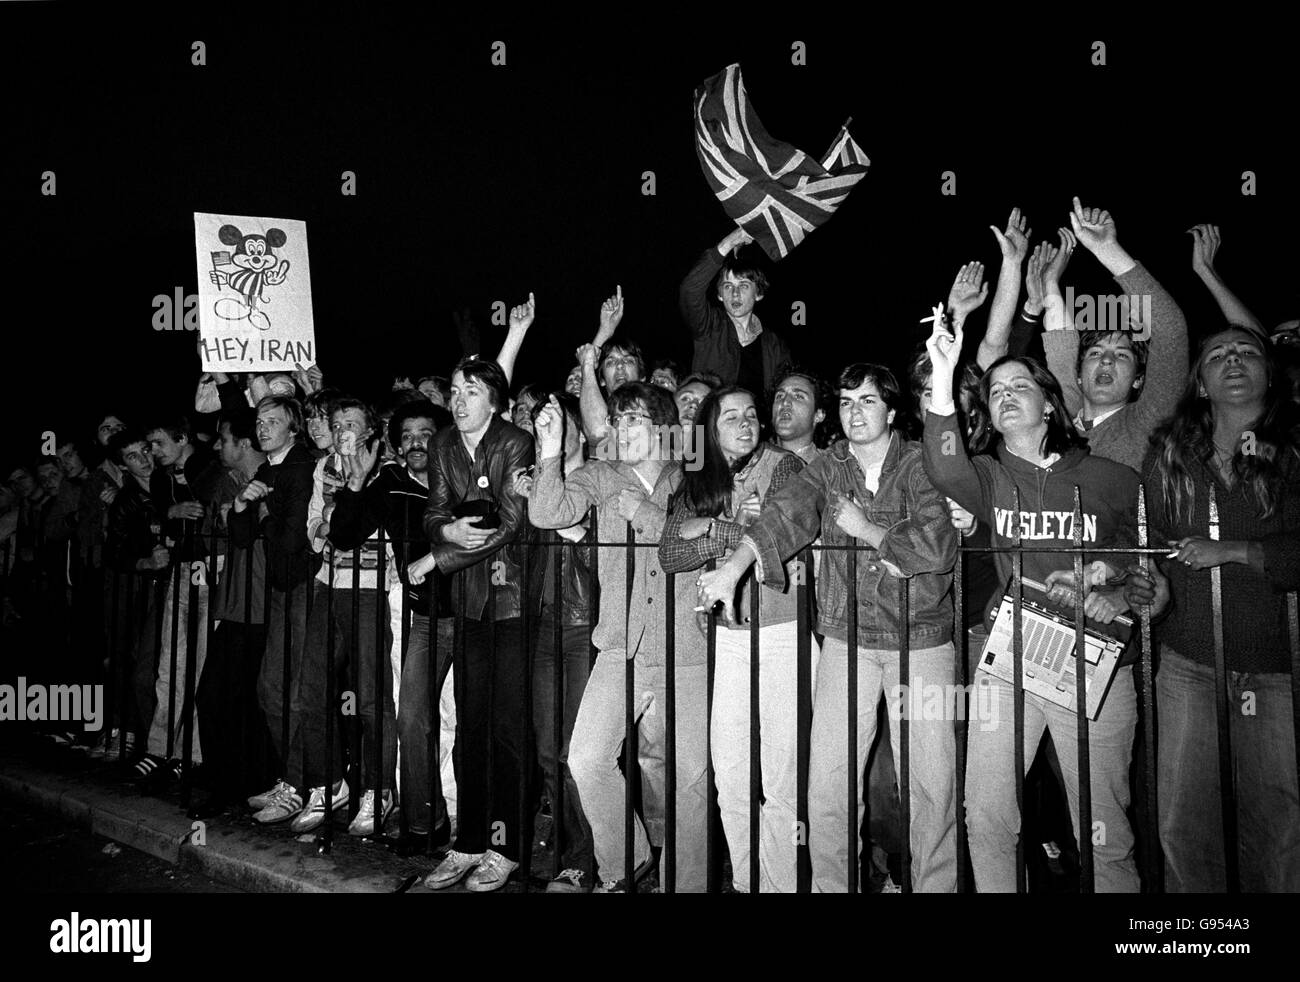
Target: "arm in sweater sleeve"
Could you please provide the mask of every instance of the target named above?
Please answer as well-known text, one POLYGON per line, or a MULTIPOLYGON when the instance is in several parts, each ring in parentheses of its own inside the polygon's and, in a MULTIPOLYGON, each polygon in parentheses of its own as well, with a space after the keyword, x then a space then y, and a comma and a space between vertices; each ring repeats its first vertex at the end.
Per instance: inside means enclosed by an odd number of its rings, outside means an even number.
MULTIPOLYGON (((1150 433, 1166 418, 1172 414, 1187 378, 1189 350, 1187 321, 1179 305, 1142 264, 1115 278, 1128 297, 1151 297, 1151 323, 1142 322, 1142 337, 1150 336, 1145 381, 1133 411, 1140 420, 1143 430, 1150 433)), ((1138 313, 1143 312, 1143 304, 1139 299, 1138 313)))
POLYGON ((992 514, 992 485, 968 455, 955 412, 944 417, 931 411, 926 414, 923 444, 923 457, 925 474, 940 493, 951 498, 982 521, 989 521, 992 514))
POLYGON ((715 247, 709 247, 699 258, 694 266, 682 281, 679 290, 679 306, 683 318, 690 330, 693 338, 698 339, 706 335, 710 328, 710 289, 724 260, 715 247))
POLYGON ((1079 339, 1071 314, 1065 307, 1064 301, 1058 292, 1050 292, 1044 297, 1045 313, 1045 330, 1042 337, 1048 367, 1060 385, 1068 412, 1073 417, 1079 413, 1083 403, 1082 394, 1077 381, 1076 367, 1079 339))

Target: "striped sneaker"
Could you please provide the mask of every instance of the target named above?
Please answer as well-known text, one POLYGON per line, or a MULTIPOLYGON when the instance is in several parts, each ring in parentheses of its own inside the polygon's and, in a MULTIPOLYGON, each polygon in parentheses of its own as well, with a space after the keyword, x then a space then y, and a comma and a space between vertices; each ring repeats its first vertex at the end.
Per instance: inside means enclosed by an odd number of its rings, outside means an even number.
POLYGON ((254 821, 260 824, 275 824, 291 818, 297 815, 302 811, 303 805, 302 799, 293 786, 281 781, 279 788, 265 807, 252 816, 254 821))
POLYGON ((248 807, 256 811, 266 808, 284 788, 289 787, 283 779, 278 779, 274 786, 269 790, 250 797, 247 800, 248 807))
MULTIPOLYGON (((311 788, 310 796, 307 804, 294 819, 290 827, 292 832, 301 833, 313 830, 323 823, 325 816, 325 786, 311 788)), ((332 810, 336 811, 341 807, 346 806, 350 797, 350 792, 346 781, 340 780, 334 791, 331 804, 332 810)))
POLYGON ((128 779, 136 781, 142 781, 146 779, 166 763, 164 758, 150 754, 144 754, 128 772, 128 779))

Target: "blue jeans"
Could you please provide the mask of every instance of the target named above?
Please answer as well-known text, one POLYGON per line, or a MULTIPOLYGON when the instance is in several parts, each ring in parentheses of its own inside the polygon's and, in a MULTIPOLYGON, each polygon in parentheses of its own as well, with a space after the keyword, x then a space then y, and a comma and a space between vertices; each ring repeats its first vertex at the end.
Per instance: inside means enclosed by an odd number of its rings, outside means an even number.
MULTIPOLYGON (((431 662, 429 616, 410 611, 410 626, 406 638, 407 648, 403 664, 397 714, 398 736, 401 748, 401 807, 409 829, 417 833, 425 833, 442 825, 446 818, 447 805, 443 792, 440 765, 436 774, 430 772, 430 744, 435 718, 441 725, 440 701, 435 704, 431 692, 442 693, 454 656, 454 617, 436 618, 437 663, 434 680, 430 679, 431 662)), ((439 725, 439 763, 447 755, 446 726, 439 725)))
MULTIPOLYGON (((1014 687, 984 672, 977 672, 976 685, 990 687, 972 698, 978 705, 988 704, 992 711, 968 727, 968 755, 965 787, 969 849, 978 892, 1016 892, 1016 846, 1021 830, 1015 795, 1014 752, 1014 687)), ((1097 720, 1089 722, 1088 734, 1093 852, 1095 889, 1099 893, 1137 893, 1140 885, 1134 858, 1134 835, 1126 814, 1130 800, 1129 771, 1137 718, 1137 698, 1132 668, 1119 668, 1097 720)), ((1077 715, 1032 693, 1024 693, 1024 765, 1028 769, 1047 730, 1058 752, 1076 839, 1079 835, 1078 818, 1079 785, 1077 715)))
MULTIPOLYGON (((1159 832, 1166 865, 1166 892, 1225 892, 1227 887, 1220 793, 1214 669, 1187 659, 1162 646, 1156 680, 1158 735, 1158 785, 1159 832)), ((1290 680, 1287 674, 1253 674, 1228 671, 1230 746, 1236 783, 1240 887, 1243 892, 1300 892, 1300 821, 1290 680)))

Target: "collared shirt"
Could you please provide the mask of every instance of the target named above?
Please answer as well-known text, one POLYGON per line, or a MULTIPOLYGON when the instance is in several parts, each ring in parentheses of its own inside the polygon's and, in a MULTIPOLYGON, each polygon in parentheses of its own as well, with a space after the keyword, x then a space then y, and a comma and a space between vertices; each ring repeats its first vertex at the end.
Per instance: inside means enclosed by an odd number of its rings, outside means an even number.
POLYGON ((278 451, 267 454, 267 461, 271 467, 279 466, 285 459, 295 444, 291 441, 278 451))
POLYGON ((1119 405, 1089 420, 1084 420, 1082 408, 1075 417, 1073 421, 1077 430, 1081 433, 1085 434, 1098 425, 1124 408, 1124 405, 1119 405))

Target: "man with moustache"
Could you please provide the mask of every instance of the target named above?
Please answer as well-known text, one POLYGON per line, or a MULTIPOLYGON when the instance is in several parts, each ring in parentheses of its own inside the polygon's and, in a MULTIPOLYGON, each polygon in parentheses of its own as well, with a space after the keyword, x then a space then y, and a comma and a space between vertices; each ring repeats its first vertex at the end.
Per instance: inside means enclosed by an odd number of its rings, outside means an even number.
MULTIPOLYGON (((430 695, 431 625, 437 633, 436 687, 441 692, 452 664, 454 626, 450 593, 450 577, 437 577, 436 595, 431 601, 433 556, 423 530, 423 518, 429 495, 430 445, 437 431, 452 422, 449 410, 425 400, 400 405, 389 424, 388 439, 399 460, 384 466, 369 484, 364 483, 368 457, 359 447, 360 462, 353 467, 345 457, 346 485, 336 490, 329 537, 338 549, 356 549, 382 526, 394 552, 405 598, 400 614, 405 620, 405 629, 394 640, 407 643, 398 696, 397 733, 401 748, 401 806, 406 834, 395 846, 402 853, 423 851, 432 830, 435 846, 448 843, 450 828, 443 796, 430 787, 429 746, 433 716, 430 695)), ((369 819, 358 813, 359 835, 373 832, 374 807, 372 802, 369 819)), ((440 758, 448 755, 451 742, 444 729, 440 758)), ((391 801, 383 802, 381 814, 391 811, 391 801)))

